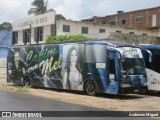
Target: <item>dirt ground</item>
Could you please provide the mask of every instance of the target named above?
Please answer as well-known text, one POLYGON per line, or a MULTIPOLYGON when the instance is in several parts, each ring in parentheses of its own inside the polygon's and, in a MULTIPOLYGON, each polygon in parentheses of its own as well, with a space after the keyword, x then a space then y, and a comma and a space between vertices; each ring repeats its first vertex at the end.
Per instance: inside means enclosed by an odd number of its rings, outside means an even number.
POLYGON ((2 90, 6 90, 10 91, 17 92, 23 91, 23 94, 28 94, 36 96, 38 96, 46 98, 58 100, 69 103, 82 105, 94 107, 108 110, 129 111, 160 111, 160 104, 159 106, 160 100, 160 93, 150 93, 147 95, 130 94, 124 95, 107 95, 101 94, 95 97, 91 96, 84 95, 84 94, 80 92, 58 91, 50 90, 46 89, 34 88, 30 88, 22 87, 20 88, 16 86, 11 85, 6 83, 6 75, 4 75, 0 74, 0 89, 2 90))
POLYGON ((7 79, 6 72, 6 68, 4 68, 0 67, 0 83, 6 83, 6 77, 7 79))

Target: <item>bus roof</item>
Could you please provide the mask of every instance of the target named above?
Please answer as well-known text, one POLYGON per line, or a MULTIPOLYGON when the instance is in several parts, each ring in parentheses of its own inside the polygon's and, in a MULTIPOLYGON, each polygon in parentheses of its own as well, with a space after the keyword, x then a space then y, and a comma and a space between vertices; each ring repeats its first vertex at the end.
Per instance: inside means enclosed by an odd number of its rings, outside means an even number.
POLYGON ((146 49, 159 49, 160 51, 160 45, 140 45, 141 48, 146 49))
POLYGON ((42 45, 49 45, 58 44, 73 43, 94 43, 92 44, 97 43, 107 44, 114 47, 127 46, 133 46, 131 44, 123 42, 118 41, 104 40, 98 39, 95 39, 91 40, 80 40, 66 41, 58 42, 47 44, 41 43, 43 44, 33 44, 21 45, 23 44, 20 45, 16 44, 18 45, 14 45, 10 47, 16 47, 14 48, 18 47, 29 46, 27 47, 31 46, 33 46, 37 45, 35 46, 42 45))

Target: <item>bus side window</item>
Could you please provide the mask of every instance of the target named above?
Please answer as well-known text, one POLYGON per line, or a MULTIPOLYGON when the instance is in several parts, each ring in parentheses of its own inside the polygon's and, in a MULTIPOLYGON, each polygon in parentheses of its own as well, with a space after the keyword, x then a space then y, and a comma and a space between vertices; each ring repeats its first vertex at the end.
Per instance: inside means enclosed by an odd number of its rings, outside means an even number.
POLYGON ((152 66, 152 70, 156 71, 156 72, 160 73, 160 64, 159 63, 160 59, 160 55, 156 54, 153 54, 153 59, 152 66))

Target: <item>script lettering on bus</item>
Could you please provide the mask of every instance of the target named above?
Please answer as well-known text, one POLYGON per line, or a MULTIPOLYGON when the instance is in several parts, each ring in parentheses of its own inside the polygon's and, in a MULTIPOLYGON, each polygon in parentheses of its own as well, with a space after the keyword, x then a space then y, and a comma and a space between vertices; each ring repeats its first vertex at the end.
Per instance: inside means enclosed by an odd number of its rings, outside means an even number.
POLYGON ((62 55, 60 55, 58 61, 53 62, 53 57, 49 58, 51 59, 44 60, 40 63, 39 64, 39 68, 43 67, 42 68, 42 69, 41 73, 44 74, 45 74, 45 71, 53 72, 51 71, 59 69, 63 66, 61 66, 62 55))
POLYGON ((139 54, 136 48, 122 48, 122 50, 124 54, 124 56, 132 55, 135 56, 139 56, 139 54))
POLYGON ((39 68, 42 68, 41 73, 44 75, 46 71, 53 72, 51 71, 59 69, 63 66, 61 66, 62 55, 59 55, 59 56, 58 60, 54 60, 54 56, 55 56, 57 52, 55 48, 48 51, 47 48, 45 52, 41 52, 38 54, 34 54, 34 52, 32 51, 30 51, 26 58, 26 61, 29 67, 28 70, 29 74, 32 70, 33 71, 39 68), (31 66, 32 63, 36 63, 38 64, 34 65, 31 66))
POLYGON ((28 65, 29 66, 34 62, 38 62, 38 63, 47 58, 49 58, 53 56, 55 56, 56 52, 57 54, 56 48, 50 50, 46 49, 45 52, 43 52, 41 51, 40 53, 36 54, 35 55, 33 51, 30 51, 26 58, 26 62, 28 65))

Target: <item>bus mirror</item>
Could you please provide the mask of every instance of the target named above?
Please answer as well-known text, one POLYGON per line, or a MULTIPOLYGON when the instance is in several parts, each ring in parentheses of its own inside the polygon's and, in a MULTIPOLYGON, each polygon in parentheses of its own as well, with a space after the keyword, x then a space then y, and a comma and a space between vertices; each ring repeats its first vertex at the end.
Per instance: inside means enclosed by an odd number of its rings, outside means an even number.
POLYGON ((120 56, 121 63, 122 62, 126 61, 125 60, 123 53, 119 52, 120 56))
POLYGON ((151 51, 145 49, 146 53, 147 52, 149 56, 149 61, 151 64, 152 60, 152 55, 151 51))
POLYGON ((117 51, 115 52, 119 53, 120 59, 122 63, 123 61, 124 63, 125 59, 123 51, 115 48, 112 48, 112 50, 117 51))
POLYGON ((119 50, 116 51, 119 53, 119 54, 121 62, 124 62, 125 60, 125 58, 123 52, 119 50))
POLYGON ((121 62, 124 62, 125 61, 124 56, 121 56, 121 62))

